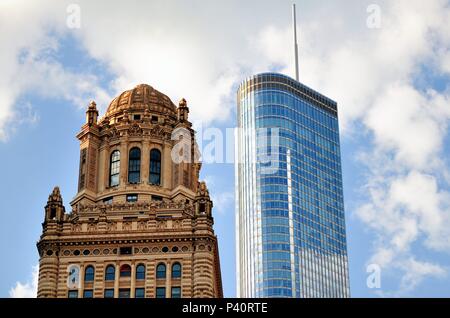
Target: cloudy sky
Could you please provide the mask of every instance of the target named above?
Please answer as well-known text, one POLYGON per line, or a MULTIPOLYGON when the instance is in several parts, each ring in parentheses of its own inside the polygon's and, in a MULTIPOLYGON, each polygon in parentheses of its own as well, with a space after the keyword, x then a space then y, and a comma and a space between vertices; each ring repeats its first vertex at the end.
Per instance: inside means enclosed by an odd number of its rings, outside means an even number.
MULTIPOLYGON (((291 15, 291 1, 94 1, 34 1, 0 0, 0 174, 3 180, 0 184, 0 250, 3 256, 0 268, 0 296, 33 296, 35 292, 37 253, 35 244, 39 237, 46 199, 54 185, 60 185, 66 207, 76 192, 79 147, 75 136, 84 120, 84 109, 93 98, 103 113, 113 96, 140 83, 148 83, 169 96, 175 102, 183 97, 188 100, 191 118, 206 127, 226 128, 235 126, 235 96, 237 86, 245 77, 258 72, 273 71, 293 75, 291 15)), ((450 296, 450 149, 448 125, 450 121, 450 2, 445 0, 379 1, 375 0, 323 1, 297 1, 300 48, 300 81, 338 102, 340 120, 351 287, 352 296, 368 297, 411 296, 450 296), (370 263, 381 267, 381 288, 369 288, 366 283, 370 263)), ((234 247, 234 169, 232 164, 205 164, 201 176, 207 180, 215 203, 215 228, 219 237, 225 296, 235 296, 234 247)))

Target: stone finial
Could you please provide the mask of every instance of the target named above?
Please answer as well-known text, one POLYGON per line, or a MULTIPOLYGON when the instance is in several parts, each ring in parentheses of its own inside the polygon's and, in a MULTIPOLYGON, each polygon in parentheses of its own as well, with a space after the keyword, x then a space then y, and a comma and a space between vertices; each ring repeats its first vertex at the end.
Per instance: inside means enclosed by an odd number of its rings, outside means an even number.
POLYGON ((48 203, 62 203, 62 197, 60 193, 60 190, 58 186, 55 186, 52 192, 49 196, 48 201, 48 203))
POLYGON ((187 107, 187 102, 185 98, 182 98, 179 102, 179 107, 187 107))
POLYGON ((64 220, 65 210, 64 205, 63 207, 63 202, 59 187, 57 185, 53 190, 51 194, 49 196, 47 204, 45 207, 45 222, 54 220, 59 222, 63 220, 64 220))
POLYGON ((188 120, 189 107, 188 109, 186 99, 182 98, 179 103, 179 106, 177 110, 178 120, 180 122, 184 122, 188 120))
POLYGON ((92 109, 98 109, 96 107, 96 103, 93 99, 91 102, 90 100, 89 107, 87 108, 92 109))
POLYGON ((95 101, 91 101, 86 112, 86 123, 90 126, 97 124, 98 116, 99 115, 98 110, 97 110, 95 101))

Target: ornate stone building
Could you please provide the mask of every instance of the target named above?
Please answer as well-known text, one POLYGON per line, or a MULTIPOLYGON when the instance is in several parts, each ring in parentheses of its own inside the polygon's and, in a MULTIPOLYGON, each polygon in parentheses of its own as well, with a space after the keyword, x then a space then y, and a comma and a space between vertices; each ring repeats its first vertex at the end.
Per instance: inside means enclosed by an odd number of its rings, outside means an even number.
POLYGON ((80 141, 80 156, 78 192, 70 204, 72 212, 66 213, 58 186, 53 190, 45 207, 45 219, 43 223, 43 232, 37 245, 40 257, 38 297, 160 297, 223 297, 217 240, 213 230, 212 203, 205 182, 199 182, 200 162, 185 159, 198 158, 194 132, 188 119, 189 108, 183 98, 177 108, 168 97, 148 85, 142 84, 131 90, 125 91, 111 102, 104 117, 99 119, 95 102, 91 102, 86 113, 86 121, 77 137, 80 141), (183 157, 183 161, 177 156, 172 159, 172 152, 183 157))

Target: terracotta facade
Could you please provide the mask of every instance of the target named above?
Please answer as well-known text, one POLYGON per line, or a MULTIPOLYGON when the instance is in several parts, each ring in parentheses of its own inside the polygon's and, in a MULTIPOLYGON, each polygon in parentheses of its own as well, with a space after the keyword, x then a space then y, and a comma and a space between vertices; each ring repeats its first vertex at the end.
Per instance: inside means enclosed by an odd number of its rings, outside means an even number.
POLYGON ((80 141, 80 158, 78 192, 70 204, 72 210, 66 214, 59 188, 55 188, 49 197, 45 210, 42 235, 37 245, 40 257, 38 297, 223 297, 217 239, 213 230, 212 203, 205 183, 199 181, 200 164, 195 140, 195 133, 188 119, 189 107, 184 99, 176 106, 164 95, 148 85, 143 84, 124 92, 111 102, 104 117, 99 120, 96 104, 91 102, 86 113, 86 121, 77 137, 80 141))

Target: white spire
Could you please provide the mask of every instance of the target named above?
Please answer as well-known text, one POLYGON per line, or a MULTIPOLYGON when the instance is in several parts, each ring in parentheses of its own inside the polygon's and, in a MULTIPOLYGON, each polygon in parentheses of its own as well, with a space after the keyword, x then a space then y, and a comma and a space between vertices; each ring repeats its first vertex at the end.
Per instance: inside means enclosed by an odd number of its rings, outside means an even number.
POLYGON ((292 5, 293 23, 294 44, 295 64, 295 78, 298 82, 299 80, 299 74, 298 55, 298 51, 297 36, 296 17, 296 8, 295 4, 292 5))

